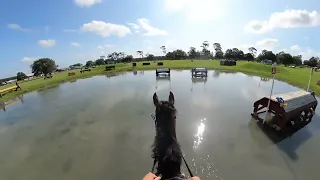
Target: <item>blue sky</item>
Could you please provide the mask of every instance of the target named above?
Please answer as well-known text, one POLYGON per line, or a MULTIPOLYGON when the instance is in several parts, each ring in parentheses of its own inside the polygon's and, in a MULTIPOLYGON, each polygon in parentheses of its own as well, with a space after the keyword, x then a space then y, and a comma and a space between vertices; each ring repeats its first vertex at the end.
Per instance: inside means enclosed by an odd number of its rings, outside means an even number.
POLYGON ((206 40, 210 42, 211 46, 215 42, 220 42, 224 50, 234 47, 247 51, 248 47, 253 46, 259 50, 268 49, 276 52, 284 50, 293 54, 302 54, 304 59, 313 56, 320 56, 320 38, 319 34, 320 18, 320 4, 315 0, 306 1, 290 0, 273 0, 265 1, 245 0, 241 1, 231 0, 103 0, 57 0, 53 1, 29 0, 2 0, 0 4, 0 44, 1 48, 0 65, 0 78, 14 75, 19 71, 30 73, 29 67, 33 60, 40 57, 48 57, 54 59, 60 67, 66 67, 77 62, 84 63, 89 60, 95 60, 102 54, 106 55, 111 52, 122 52, 136 56, 136 51, 141 49, 145 53, 161 54, 160 46, 165 45, 168 50, 179 48, 187 51, 191 45, 199 49, 202 42, 206 40))

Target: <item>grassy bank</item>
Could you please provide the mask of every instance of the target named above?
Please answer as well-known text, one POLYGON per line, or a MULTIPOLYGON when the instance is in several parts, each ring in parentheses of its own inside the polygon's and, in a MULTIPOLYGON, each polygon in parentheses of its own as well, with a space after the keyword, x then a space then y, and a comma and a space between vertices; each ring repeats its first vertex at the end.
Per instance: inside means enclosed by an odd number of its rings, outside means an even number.
MULTIPOLYGON (((41 78, 30 81, 24 82, 20 82, 22 90, 14 92, 11 92, 0 98, 0 101, 9 99, 15 97, 24 93, 40 89, 61 83, 71 81, 78 79, 91 77, 95 75, 103 74, 133 70, 131 62, 127 64, 117 64, 115 70, 105 72, 105 66, 99 66, 96 68, 91 70, 91 72, 80 73, 80 70, 75 70, 76 74, 75 76, 68 76, 68 72, 63 72, 55 74, 54 78, 45 80, 41 78)), ((188 69, 196 67, 205 67, 209 69, 226 70, 243 72, 248 74, 267 77, 271 77, 271 66, 258 63, 241 61, 237 62, 237 66, 220 66, 220 62, 215 60, 196 60, 192 62, 189 60, 174 60, 172 61, 164 61, 164 66, 161 68, 184 69, 188 69)), ((290 68, 282 66, 278 66, 277 71, 276 78, 280 80, 301 88, 306 89, 309 77, 310 72, 310 68, 290 68)), ((315 91, 318 96, 320 95, 320 86, 316 85, 317 79, 320 72, 314 72, 311 83, 311 89, 315 91)), ((160 68, 154 63, 152 61, 150 66, 142 66, 142 61, 137 64, 136 70, 150 70, 160 68)), ((3 89, 7 87, 12 85, 1 86, 0 89, 3 89)))

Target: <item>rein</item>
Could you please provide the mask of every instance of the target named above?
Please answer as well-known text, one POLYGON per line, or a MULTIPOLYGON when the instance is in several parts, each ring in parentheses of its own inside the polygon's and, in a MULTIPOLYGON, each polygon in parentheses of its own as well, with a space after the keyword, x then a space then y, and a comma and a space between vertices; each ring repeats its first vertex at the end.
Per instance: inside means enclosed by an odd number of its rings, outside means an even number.
MULTIPOLYGON (((193 174, 190 169, 187 162, 186 161, 183 155, 182 158, 186 166, 189 173, 190 177, 194 177, 193 174)), ((157 158, 155 158, 153 164, 151 171, 152 173, 154 170, 155 166, 158 161, 157 158)), ((152 113, 151 116, 154 121, 155 121, 155 125, 157 124, 156 119, 156 117, 154 113, 152 113)), ((178 143, 176 139, 173 137, 172 137, 176 143, 178 143)))

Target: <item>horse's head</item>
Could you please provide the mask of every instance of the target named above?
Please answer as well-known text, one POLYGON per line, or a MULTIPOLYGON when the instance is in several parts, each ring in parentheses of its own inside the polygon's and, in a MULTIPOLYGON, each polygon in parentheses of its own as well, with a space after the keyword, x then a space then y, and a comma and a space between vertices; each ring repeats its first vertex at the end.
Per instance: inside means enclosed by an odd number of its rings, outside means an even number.
POLYGON ((156 118, 156 123, 157 127, 164 131, 169 130, 166 132, 169 132, 172 137, 176 138, 176 134, 175 130, 176 126, 176 110, 174 106, 174 96, 172 92, 170 92, 168 101, 159 101, 158 97, 156 93, 154 93, 153 98, 153 102, 156 108, 155 112, 156 118))

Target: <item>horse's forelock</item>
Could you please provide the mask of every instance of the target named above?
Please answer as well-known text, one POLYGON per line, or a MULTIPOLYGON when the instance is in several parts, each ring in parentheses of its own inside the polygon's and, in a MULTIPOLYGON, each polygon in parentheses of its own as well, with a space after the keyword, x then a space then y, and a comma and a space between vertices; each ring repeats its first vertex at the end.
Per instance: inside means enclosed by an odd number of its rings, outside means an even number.
POLYGON ((176 111, 176 110, 173 103, 166 101, 160 101, 158 106, 157 107, 157 113, 166 113, 164 112, 171 113, 175 113, 176 111))

